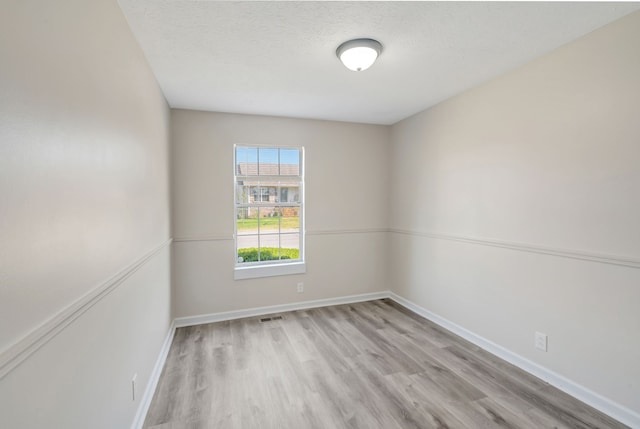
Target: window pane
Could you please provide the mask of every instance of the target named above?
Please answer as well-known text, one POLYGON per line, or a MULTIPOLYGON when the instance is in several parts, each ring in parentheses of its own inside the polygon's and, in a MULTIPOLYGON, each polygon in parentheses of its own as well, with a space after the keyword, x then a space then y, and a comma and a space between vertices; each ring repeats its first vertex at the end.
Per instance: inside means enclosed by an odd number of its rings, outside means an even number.
POLYGON ((279 198, 278 202, 285 202, 283 203, 292 202, 300 202, 300 191, 299 193, 300 186, 300 182, 288 181, 286 182, 280 182, 279 187, 280 191, 279 194, 279 198))
POLYGON ((267 185, 263 184, 261 188, 262 193, 263 197, 263 202, 269 202, 273 203, 276 202, 277 192, 278 188, 276 184, 267 185))
POLYGON ((248 208, 237 208, 237 235, 246 235, 257 234, 258 230, 258 209, 253 207, 248 208))
POLYGON ((246 182, 248 183, 249 195, 249 203, 258 203, 262 201, 262 193, 260 189, 259 183, 255 182, 246 182))
POLYGON ((256 195, 255 202, 269 202, 270 200, 270 191, 268 186, 261 185, 259 191, 256 195))
POLYGON ((238 180, 236 184, 236 204, 245 204, 251 202, 251 182, 244 181, 238 180))
POLYGON ((258 171, 257 166, 258 153, 257 148, 236 147, 236 175, 243 176, 253 175, 257 175, 258 171))
POLYGON ((260 243, 261 251, 268 251, 273 253, 278 254, 278 249, 280 245, 280 236, 276 230, 272 230, 264 233, 260 232, 260 243))
POLYGON ((258 262, 259 257, 258 255, 259 247, 259 240, 257 235, 248 235, 244 236, 237 236, 237 244, 238 248, 237 255, 237 263, 258 262))
POLYGON ((281 227, 281 232, 299 232, 300 227, 299 214, 299 207, 282 207, 280 210, 281 217, 280 221, 281 227))
POLYGON ((288 202, 288 187, 281 184, 279 184, 276 202, 288 202))
POLYGON ((300 153, 299 149, 280 148, 280 175, 291 175, 295 176, 300 175, 300 153))
POLYGON ((279 175, 278 162, 278 148, 259 148, 259 175, 279 175))
POLYGON ((299 259, 300 239, 300 233, 284 233, 280 235, 281 243, 281 247, 280 251, 281 259, 299 259))
POLYGON ((260 234, 279 234, 279 227, 280 219, 277 215, 278 211, 275 207, 261 207, 260 210, 260 217, 259 221, 260 227, 260 234))

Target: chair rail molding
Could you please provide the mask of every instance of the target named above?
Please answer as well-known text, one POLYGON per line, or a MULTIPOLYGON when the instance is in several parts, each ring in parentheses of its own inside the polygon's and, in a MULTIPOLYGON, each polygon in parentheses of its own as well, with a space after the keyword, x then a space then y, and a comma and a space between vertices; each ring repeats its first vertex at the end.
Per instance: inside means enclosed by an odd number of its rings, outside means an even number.
POLYGON ((554 248, 535 244, 504 241, 495 239, 440 233, 427 232, 395 228, 390 228, 390 232, 397 234, 460 242, 486 246, 505 248, 518 251, 548 255, 553 256, 587 261, 622 266, 636 268, 640 268, 640 259, 626 256, 602 254, 598 253, 576 250, 554 248))
POLYGON ((55 315, 42 323, 26 335, 0 353, 0 380, 16 367, 62 331, 75 320, 116 289, 150 260, 171 243, 173 239, 169 238, 164 242, 84 295, 60 311, 55 315))

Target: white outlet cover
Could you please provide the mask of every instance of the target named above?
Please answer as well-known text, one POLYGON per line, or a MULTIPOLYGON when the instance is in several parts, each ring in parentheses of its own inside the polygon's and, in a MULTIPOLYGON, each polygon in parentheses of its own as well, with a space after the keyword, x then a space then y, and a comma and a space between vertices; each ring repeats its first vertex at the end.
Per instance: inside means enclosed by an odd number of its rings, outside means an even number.
POLYGON ((548 347, 548 337, 545 333, 536 332, 535 335, 535 348, 546 352, 548 347))

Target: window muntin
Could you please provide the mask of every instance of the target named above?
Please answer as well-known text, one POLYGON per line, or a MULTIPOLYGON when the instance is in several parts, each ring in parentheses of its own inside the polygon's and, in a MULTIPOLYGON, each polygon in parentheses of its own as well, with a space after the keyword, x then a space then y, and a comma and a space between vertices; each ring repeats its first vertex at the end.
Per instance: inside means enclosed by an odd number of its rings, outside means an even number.
POLYGON ((236 268, 300 263, 304 260, 303 205, 304 180, 303 175, 303 147, 257 147, 236 145, 234 153, 235 157, 235 232, 236 268))

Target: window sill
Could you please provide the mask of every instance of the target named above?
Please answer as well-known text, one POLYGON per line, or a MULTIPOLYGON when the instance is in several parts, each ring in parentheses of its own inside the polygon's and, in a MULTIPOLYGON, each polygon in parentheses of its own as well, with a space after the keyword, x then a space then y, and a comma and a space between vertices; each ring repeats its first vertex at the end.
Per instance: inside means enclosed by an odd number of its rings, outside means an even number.
POLYGON ((305 262, 296 262, 294 263, 271 265, 266 265, 243 267, 235 267, 234 272, 234 280, 239 280, 256 278, 278 276, 298 274, 302 274, 306 272, 306 266, 305 262))

